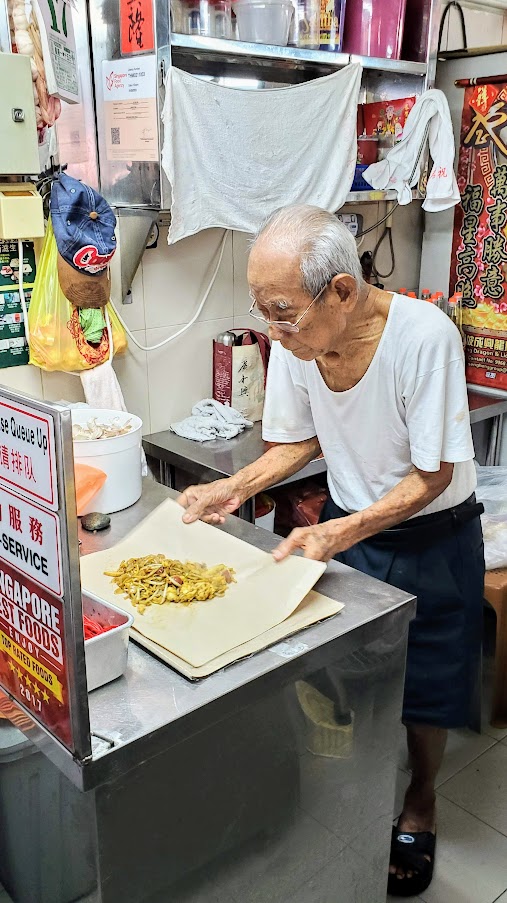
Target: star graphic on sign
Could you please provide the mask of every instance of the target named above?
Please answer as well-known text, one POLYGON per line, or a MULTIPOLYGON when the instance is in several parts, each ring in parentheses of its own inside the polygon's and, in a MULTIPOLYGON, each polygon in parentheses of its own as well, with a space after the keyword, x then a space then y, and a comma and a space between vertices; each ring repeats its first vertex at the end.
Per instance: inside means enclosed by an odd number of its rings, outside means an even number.
POLYGON ((29 677, 28 674, 26 677, 25 675, 25 680, 26 684, 28 687, 32 687, 32 682, 29 677))
POLYGON ((40 694, 40 689, 38 685, 34 682, 33 687, 33 691, 36 696, 39 696, 40 694))
POLYGON ((18 677, 21 680, 23 673, 19 667, 16 669, 18 677))
POLYGON ((16 671, 16 667, 12 661, 9 661, 9 667, 12 672, 16 671))
POLYGON ((43 690, 42 697, 44 702, 48 702, 49 701, 49 697, 45 690, 43 690))

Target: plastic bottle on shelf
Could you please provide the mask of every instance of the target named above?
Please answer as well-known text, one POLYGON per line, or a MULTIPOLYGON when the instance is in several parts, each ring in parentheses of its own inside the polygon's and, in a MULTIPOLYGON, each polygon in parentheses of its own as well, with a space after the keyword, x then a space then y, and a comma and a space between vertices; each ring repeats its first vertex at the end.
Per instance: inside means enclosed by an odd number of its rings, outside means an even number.
POLYGON ((422 289, 421 298, 422 300, 429 301, 431 302, 432 298, 432 296, 430 290, 431 289, 426 288, 422 289))
POLYGON ((405 296, 407 295, 407 289, 404 287, 398 289, 398 294, 405 296))
POLYGON ((448 309, 449 315, 460 331, 463 336, 462 311, 462 293, 456 293, 451 297, 449 298, 448 305, 448 309))
POLYGON ((443 292, 440 291, 436 293, 436 303, 439 308, 445 312, 446 310, 446 302, 444 297, 443 292))
POLYGON ((407 297, 412 299, 416 299, 417 297, 416 293, 412 291, 408 291, 410 292, 407 292, 407 297))

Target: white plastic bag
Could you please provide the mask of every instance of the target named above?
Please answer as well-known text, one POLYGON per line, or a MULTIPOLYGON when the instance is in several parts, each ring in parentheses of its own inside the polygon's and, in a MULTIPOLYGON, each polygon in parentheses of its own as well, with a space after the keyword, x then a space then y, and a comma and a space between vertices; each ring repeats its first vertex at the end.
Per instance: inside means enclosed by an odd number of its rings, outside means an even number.
POLYGON ((476 467, 478 483, 476 491, 477 502, 483 502, 486 515, 507 515, 507 467, 499 466, 481 467, 476 462, 476 467))
POLYGON ((484 504, 485 512, 481 517, 484 540, 486 570, 491 570, 502 567, 507 567, 507 467, 499 466, 481 467, 476 462, 476 467, 478 483, 476 491, 477 501, 484 504))
POLYGON ((507 516, 501 515, 494 515, 484 514, 481 518, 484 540, 485 559, 486 569, 487 571, 503 567, 507 567, 507 516))

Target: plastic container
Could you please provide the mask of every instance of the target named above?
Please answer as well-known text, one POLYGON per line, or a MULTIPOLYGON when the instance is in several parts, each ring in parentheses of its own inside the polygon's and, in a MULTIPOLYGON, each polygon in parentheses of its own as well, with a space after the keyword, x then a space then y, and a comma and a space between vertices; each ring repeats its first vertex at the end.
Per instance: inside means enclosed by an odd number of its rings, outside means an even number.
POLYGON ((290 43, 296 46, 308 49, 319 49, 320 41, 320 0, 294 0, 294 14, 291 31, 290 43))
POLYGON ((83 614, 93 619, 102 626, 114 625, 113 628, 95 637, 85 640, 85 657, 87 677, 87 687, 89 692, 110 682, 123 675, 127 666, 128 652, 129 630, 134 621, 133 617, 119 608, 85 591, 82 595, 83 607, 83 614))
POLYGON ((211 36, 210 23, 210 10, 208 0, 181 0, 178 6, 174 6, 173 18, 175 25, 177 21, 180 33, 197 36, 211 36))
POLYGON ((2 822, 0 834, 0 882, 13 899, 25 903, 66 903, 81 899, 93 891, 95 884, 93 832, 93 794, 82 793, 18 730, 6 722, 0 721, 0 807, 2 822))
POLYGON ((255 502, 255 524, 259 527, 274 532, 275 522, 275 512, 276 506, 274 500, 269 496, 263 493, 257 495, 255 502))
POLYGON ((371 185, 364 180, 363 175, 369 165, 358 164, 355 168, 355 173, 353 182, 351 188, 351 192, 358 191, 369 191, 373 190, 371 185))
POLYGON ((287 46, 289 35, 294 8, 291 2, 249 2, 249 0, 241 0, 235 6, 235 12, 237 20, 238 36, 240 41, 287 46))
POLYGON ((345 52, 355 54, 386 59, 399 59, 401 54, 406 4, 406 0, 352 0, 347 0, 345 16, 343 48, 345 52))
POLYGON ((86 408, 76 408, 72 410, 72 424, 85 424, 94 417, 101 423, 107 423, 117 419, 122 424, 130 420, 133 428, 124 435, 112 438, 74 441, 74 461, 98 468, 107 474, 107 479, 103 486, 81 513, 85 514, 95 511, 107 514, 123 510, 129 507, 139 500, 142 490, 141 461, 141 441, 142 421, 134 415, 124 412, 86 408))
POLYGON ((357 160, 358 164, 362 164, 368 166, 377 162, 378 148, 378 138, 371 136, 360 136, 357 140, 357 145, 358 149, 357 160))
POLYGON ((220 39, 232 39, 232 25, 231 0, 209 0, 209 31, 211 36, 220 39))

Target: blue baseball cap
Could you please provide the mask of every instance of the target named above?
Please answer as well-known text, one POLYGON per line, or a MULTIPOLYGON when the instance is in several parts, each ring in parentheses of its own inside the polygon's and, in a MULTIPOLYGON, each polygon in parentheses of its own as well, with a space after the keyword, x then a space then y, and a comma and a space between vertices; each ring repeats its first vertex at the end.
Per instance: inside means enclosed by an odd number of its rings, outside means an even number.
POLYGON ((109 264, 116 250, 116 240, 115 236, 116 218, 111 208, 104 198, 91 187, 69 176, 62 172, 52 185, 50 209, 53 228, 58 251, 58 275, 62 291, 71 303, 78 307, 102 307, 109 301, 110 293, 109 264))

